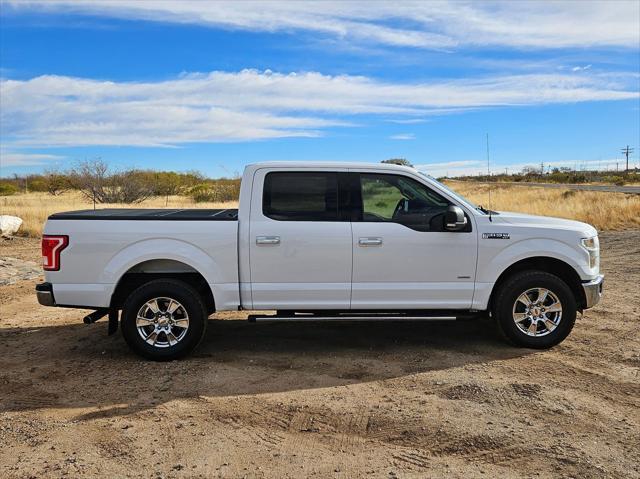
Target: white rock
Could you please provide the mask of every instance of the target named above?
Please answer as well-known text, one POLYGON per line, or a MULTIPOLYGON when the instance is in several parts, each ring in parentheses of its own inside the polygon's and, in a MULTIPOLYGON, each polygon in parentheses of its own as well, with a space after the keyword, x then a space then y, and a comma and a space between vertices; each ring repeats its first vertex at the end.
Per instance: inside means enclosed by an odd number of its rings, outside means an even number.
POLYGON ((5 215, 0 215, 0 235, 3 236, 8 237, 15 234, 18 230, 23 222, 21 218, 15 216, 5 215))

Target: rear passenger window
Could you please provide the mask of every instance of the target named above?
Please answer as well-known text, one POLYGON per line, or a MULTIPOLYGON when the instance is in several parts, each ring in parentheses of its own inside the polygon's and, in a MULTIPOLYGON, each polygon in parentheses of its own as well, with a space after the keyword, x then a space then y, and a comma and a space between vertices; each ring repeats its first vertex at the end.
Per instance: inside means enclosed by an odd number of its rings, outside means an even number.
POLYGON ((271 172, 266 175, 263 193, 263 214, 275 220, 286 221, 338 221, 338 182, 337 173, 313 172, 271 172))

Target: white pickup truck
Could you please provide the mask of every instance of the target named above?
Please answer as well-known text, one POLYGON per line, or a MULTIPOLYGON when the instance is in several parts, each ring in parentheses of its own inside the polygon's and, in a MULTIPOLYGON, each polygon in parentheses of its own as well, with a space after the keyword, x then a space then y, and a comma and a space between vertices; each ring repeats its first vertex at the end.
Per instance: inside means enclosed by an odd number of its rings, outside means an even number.
POLYGON ((35 288, 42 305, 96 309, 84 319, 90 323, 108 314, 111 333, 120 325, 125 340, 135 352, 154 360, 169 360, 190 353, 203 338, 209 314, 223 310, 276 310, 271 316, 252 315, 250 319, 410 320, 426 318, 492 317, 508 340, 523 347, 548 348, 562 341, 573 328, 577 312, 594 306, 601 298, 603 278, 599 273, 599 244, 596 230, 588 224, 567 220, 487 210, 470 202, 436 180, 412 168, 393 165, 302 163, 277 162, 249 165, 243 173, 238 210, 106 209, 57 213, 48 218, 41 243, 46 281, 35 288))

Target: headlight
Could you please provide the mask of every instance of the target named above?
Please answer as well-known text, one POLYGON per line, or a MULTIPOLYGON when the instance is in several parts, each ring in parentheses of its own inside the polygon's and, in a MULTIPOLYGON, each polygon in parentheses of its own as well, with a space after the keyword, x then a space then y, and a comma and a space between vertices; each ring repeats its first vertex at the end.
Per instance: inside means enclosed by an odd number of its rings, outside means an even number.
POLYGON ((599 240, 597 236, 581 239, 581 244, 587 251, 589 255, 589 265, 591 269, 599 268, 599 240))

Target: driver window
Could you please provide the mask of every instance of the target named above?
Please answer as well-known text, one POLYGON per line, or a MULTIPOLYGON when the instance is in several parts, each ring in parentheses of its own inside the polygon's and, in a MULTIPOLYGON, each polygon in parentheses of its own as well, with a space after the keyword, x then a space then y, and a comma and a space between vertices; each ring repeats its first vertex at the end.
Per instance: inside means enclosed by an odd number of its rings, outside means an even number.
POLYGON ((361 185, 363 211, 362 220, 366 222, 395 222, 419 231, 444 231, 444 215, 450 203, 445 199, 420 183, 410 178, 398 175, 380 174, 368 174, 362 173, 360 177, 361 185))

